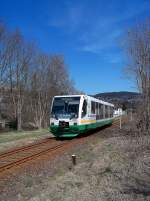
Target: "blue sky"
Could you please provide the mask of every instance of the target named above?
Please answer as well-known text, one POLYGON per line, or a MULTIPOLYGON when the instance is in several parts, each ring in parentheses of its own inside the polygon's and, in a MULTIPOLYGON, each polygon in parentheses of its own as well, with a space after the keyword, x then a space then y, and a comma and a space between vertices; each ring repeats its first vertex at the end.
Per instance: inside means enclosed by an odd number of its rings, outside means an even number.
POLYGON ((45 51, 52 54, 54 53, 63 54, 71 76, 74 81, 77 88, 89 94, 93 94, 101 92, 118 91, 135 91, 134 83, 125 79, 122 72, 122 68, 127 65, 127 62, 122 45, 126 31, 135 24, 150 17, 150 0, 93 0, 22 0, 0 0, 0 18, 12 29, 19 28, 27 39, 36 40, 40 48, 45 51))

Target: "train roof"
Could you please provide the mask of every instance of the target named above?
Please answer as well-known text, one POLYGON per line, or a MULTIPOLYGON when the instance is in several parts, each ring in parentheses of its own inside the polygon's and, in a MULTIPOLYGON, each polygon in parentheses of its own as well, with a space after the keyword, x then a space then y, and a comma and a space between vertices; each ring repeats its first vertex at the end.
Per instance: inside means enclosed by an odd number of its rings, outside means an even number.
POLYGON ((90 100, 101 103, 102 104, 114 107, 114 105, 110 103, 104 101, 93 97, 88 95, 82 94, 78 94, 80 95, 67 95, 53 96, 56 97, 80 97, 78 96, 83 97, 81 96, 88 97, 90 100))

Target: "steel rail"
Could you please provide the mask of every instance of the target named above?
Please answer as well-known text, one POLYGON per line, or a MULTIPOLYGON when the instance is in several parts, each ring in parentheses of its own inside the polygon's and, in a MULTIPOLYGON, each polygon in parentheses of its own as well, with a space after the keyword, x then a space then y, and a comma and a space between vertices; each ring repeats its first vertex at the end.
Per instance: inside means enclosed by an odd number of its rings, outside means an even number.
POLYGON ((7 151, 4 152, 0 154, 0 159, 1 159, 8 156, 12 155, 16 153, 19 153, 21 151, 32 149, 32 148, 37 147, 42 144, 49 143, 48 139, 49 141, 49 139, 52 140, 56 138, 54 137, 50 137, 52 138, 47 138, 39 142, 35 143, 34 143, 20 147, 18 147, 18 148, 7 151))
POLYGON ((58 145, 47 149, 34 154, 28 156, 23 158, 10 163, 0 167, 0 173, 13 167, 17 166, 26 162, 29 161, 33 160, 44 154, 46 154, 50 152, 50 151, 52 152, 61 148, 65 146, 64 145, 70 144, 71 141, 66 141, 68 142, 63 142, 65 143, 61 144, 58 145))

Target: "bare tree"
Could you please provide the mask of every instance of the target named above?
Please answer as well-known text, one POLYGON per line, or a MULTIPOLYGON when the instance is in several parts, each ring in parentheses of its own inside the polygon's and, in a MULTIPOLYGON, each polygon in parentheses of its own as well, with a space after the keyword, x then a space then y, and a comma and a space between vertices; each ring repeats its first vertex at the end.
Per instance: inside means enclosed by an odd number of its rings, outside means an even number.
POLYGON ((35 126, 39 128, 48 126, 51 101, 54 95, 68 94, 72 94, 76 91, 73 83, 69 75, 63 56, 57 55, 49 55, 40 51, 37 47, 35 48, 32 43, 24 39, 20 31, 18 30, 12 32, 8 31, 4 24, 0 22, 0 92, 5 91, 5 95, 1 93, 0 94, 4 101, 5 105, 5 109, 4 114, 7 118, 12 120, 16 120, 18 130, 22 130, 22 125, 26 122, 34 122, 35 126))
POLYGON ((50 56, 46 54, 40 53, 36 58, 36 59, 35 63, 36 67, 32 73, 31 80, 31 106, 31 110, 34 115, 35 116, 33 116, 36 127, 41 128, 42 126, 46 127, 49 121, 49 116, 51 100, 54 95, 67 94, 73 89, 73 85, 69 79, 68 77, 69 77, 65 66, 63 58, 59 56, 50 56))
POLYGON ((9 57, 8 68, 9 74, 8 72, 9 78, 8 80, 10 88, 11 96, 13 102, 15 117, 17 121, 17 129, 21 131, 22 123, 22 108, 24 104, 25 93, 26 93, 28 83, 30 63, 32 59, 32 47, 24 41, 22 36, 20 32, 16 30, 11 36, 9 42, 9 57))
POLYGON ((48 97, 47 84, 46 80, 47 78, 47 69, 49 64, 49 60, 48 55, 40 53, 36 58, 34 65, 36 65, 36 67, 32 73, 31 78, 31 92, 30 105, 32 113, 34 114, 33 117, 36 127, 41 128, 45 117, 45 113, 47 108, 47 104, 49 101, 47 95, 48 97))
POLYGON ((5 23, 0 22, 0 89, 2 89, 2 87, 6 84, 5 82, 7 78, 7 67, 8 51, 7 41, 8 37, 8 33, 4 24, 5 23))
POLYGON ((139 24, 128 32, 128 39, 127 37, 128 45, 128 51, 130 59, 130 65, 128 68, 128 72, 132 75, 133 75, 139 90, 142 95, 142 101, 140 107, 139 122, 139 126, 143 131, 148 132, 150 131, 150 80, 150 24, 148 21, 141 24, 139 24))

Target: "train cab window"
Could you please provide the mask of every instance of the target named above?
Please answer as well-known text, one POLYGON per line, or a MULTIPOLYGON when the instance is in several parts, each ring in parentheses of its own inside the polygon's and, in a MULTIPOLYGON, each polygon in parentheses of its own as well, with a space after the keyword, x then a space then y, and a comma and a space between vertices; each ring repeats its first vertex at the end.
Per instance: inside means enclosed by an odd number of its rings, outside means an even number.
POLYGON ((95 114, 95 102, 92 101, 91 104, 91 113, 94 114, 95 114))
POLYGON ((84 117, 87 113, 87 102, 88 101, 84 100, 82 110, 82 117, 84 117))

